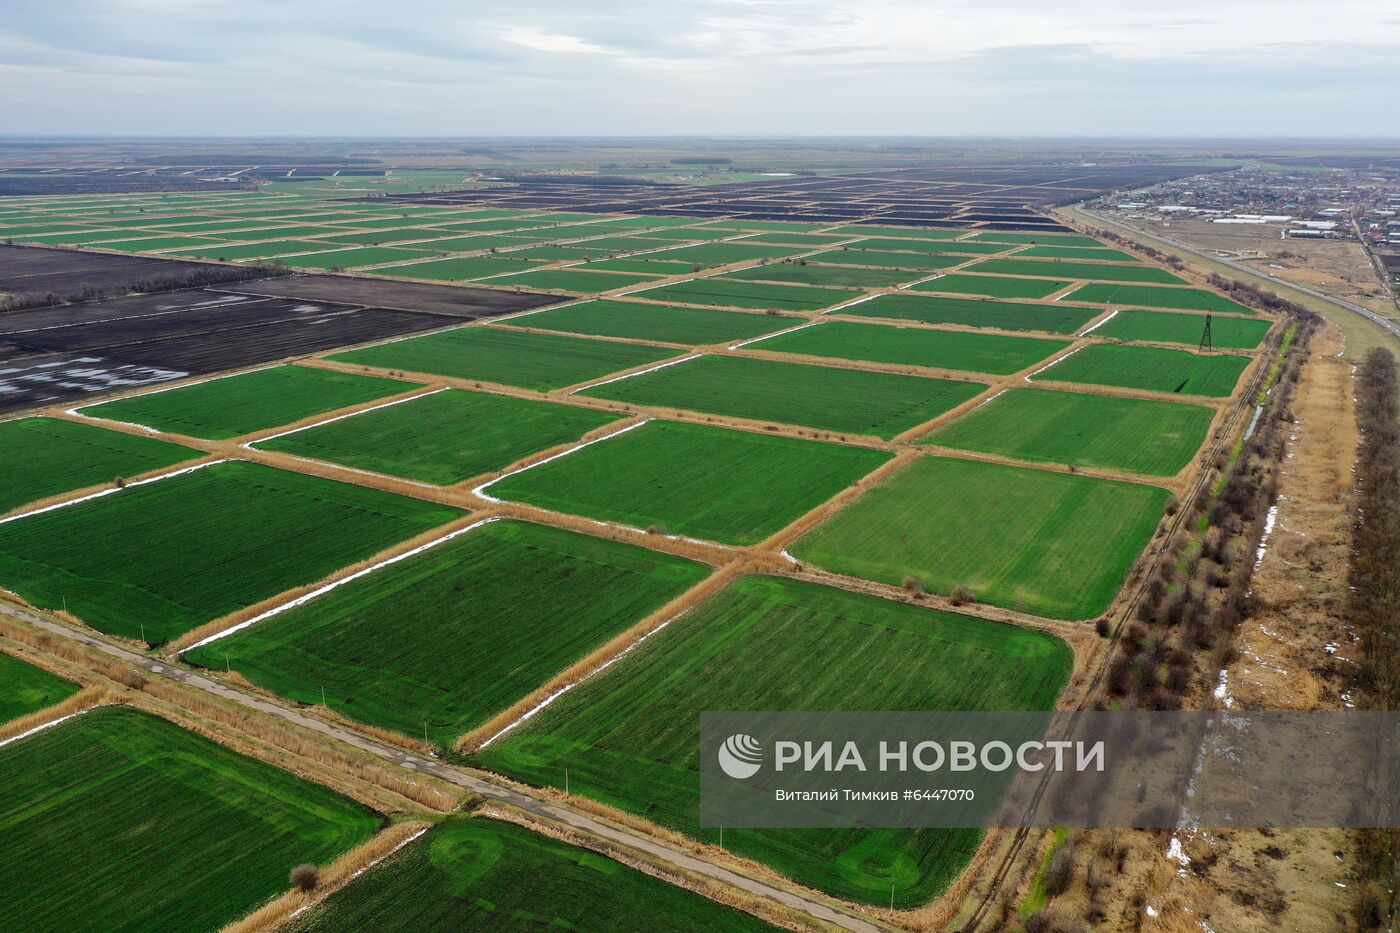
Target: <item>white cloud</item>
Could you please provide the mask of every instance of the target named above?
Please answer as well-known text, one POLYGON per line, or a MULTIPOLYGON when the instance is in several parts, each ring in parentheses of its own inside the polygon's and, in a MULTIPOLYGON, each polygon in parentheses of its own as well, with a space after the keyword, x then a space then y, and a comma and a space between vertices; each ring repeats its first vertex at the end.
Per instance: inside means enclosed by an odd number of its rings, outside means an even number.
POLYGON ((534 26, 515 26, 505 30, 500 34, 503 40, 532 50, 555 53, 568 53, 601 54, 609 51, 604 47, 584 39, 571 35, 545 32, 534 26))

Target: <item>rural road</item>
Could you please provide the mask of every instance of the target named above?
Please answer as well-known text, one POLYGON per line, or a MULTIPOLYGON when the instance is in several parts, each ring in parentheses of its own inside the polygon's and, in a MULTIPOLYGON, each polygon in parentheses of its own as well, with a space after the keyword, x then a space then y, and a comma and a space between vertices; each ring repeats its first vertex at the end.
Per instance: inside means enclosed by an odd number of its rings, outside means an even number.
POLYGON ((1072 212, 1082 217, 1123 230, 1134 236, 1157 242, 1250 275, 1266 279, 1283 287, 1302 293, 1363 316, 1394 336, 1400 338, 1400 324, 1364 307, 1256 269, 1235 261, 1221 257, 1208 250, 1201 250, 1101 215, 1074 208, 1072 212))
POLYGON ((531 797, 478 778, 464 769, 406 751, 244 693, 179 666, 175 666, 107 642, 91 634, 50 621, 9 605, 0 604, 0 613, 95 649, 142 669, 152 675, 176 681, 321 734, 360 749, 408 771, 424 773, 469 790, 491 800, 514 806, 539 818, 643 852, 654 859, 792 908, 833 926, 859 933, 884 933, 885 928, 834 909, 825 904, 725 869, 704 859, 627 830, 606 824, 585 814, 531 797))

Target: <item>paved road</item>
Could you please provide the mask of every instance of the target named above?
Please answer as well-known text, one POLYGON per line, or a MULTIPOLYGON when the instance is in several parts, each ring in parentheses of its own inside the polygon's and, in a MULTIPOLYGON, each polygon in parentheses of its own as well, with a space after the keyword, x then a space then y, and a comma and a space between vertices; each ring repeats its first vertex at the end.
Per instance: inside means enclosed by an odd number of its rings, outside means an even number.
POLYGON ((636 833, 609 825, 572 808, 557 805, 487 782, 465 770, 431 758, 426 758, 239 691, 180 666, 175 666, 110 643, 87 632, 56 623, 8 605, 0 604, 0 612, 62 637, 75 640, 142 669, 155 676, 171 679, 356 747, 408 771, 424 773, 479 794, 489 799, 515 806, 545 820, 643 852, 654 859, 798 910, 833 926, 859 933, 883 933, 885 928, 834 909, 822 903, 736 873, 696 856, 636 833))
POLYGON ((1394 336, 1400 337, 1400 324, 1359 305, 1318 291, 1232 260, 1220 257, 1209 251, 1201 250, 1096 213, 1074 209, 1074 213, 1084 218, 1124 230, 1134 236, 1154 241, 1251 275, 1264 278, 1282 287, 1302 293, 1363 316, 1394 336))

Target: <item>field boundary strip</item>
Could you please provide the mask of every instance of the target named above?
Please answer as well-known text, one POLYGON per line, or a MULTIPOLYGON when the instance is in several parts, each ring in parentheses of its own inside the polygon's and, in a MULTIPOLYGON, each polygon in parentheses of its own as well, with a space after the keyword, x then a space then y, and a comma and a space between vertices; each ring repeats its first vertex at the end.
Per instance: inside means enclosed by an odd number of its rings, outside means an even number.
POLYGON ((195 464, 165 473, 105 489, 76 498, 30 510, 17 513, 0 519, 0 525, 6 524, 21 519, 64 508, 125 491, 140 486, 161 481, 208 467, 227 462, 232 458, 222 458, 195 464))
POLYGON ((599 381, 582 383, 568 390, 567 395, 574 395, 581 392, 646 374, 696 359, 700 358, 706 354, 695 352, 676 359, 670 360, 645 369, 616 376, 599 381))
POLYGON ((1061 356, 1058 356, 1023 377, 1024 381, 1028 383, 1032 382, 1033 378, 1043 372, 1061 363, 1091 344, 1082 344, 1081 346, 1075 347, 1067 353, 1061 356))
POLYGON ((771 333, 763 334, 737 342, 724 348, 731 351, 739 349, 753 343, 787 334, 823 323, 821 320, 806 320, 802 323, 771 333))
POLYGON ((69 720, 85 714, 93 710, 107 706, 122 705, 113 703, 99 703, 39 724, 19 734, 6 739, 0 740, 0 748, 19 741, 49 729, 69 720))
POLYGON ((446 385, 428 391, 406 396, 321 420, 267 436, 244 442, 239 446, 251 450, 256 450, 255 445, 284 437, 382 409, 429 397, 448 390, 446 385))
POLYGON ((1113 320, 1119 313, 1119 309, 1113 309, 1110 313, 1079 333, 1078 336, 1087 336, 1096 330, 1113 320))
POLYGON ((271 608, 249 619, 215 633, 179 651, 182 657, 187 653, 254 625, 269 618, 305 604, 340 586, 366 576, 385 567, 425 552, 454 539, 484 525, 502 520, 501 516, 491 516, 479 520, 420 545, 359 570, 344 577, 321 586, 305 594, 271 608))

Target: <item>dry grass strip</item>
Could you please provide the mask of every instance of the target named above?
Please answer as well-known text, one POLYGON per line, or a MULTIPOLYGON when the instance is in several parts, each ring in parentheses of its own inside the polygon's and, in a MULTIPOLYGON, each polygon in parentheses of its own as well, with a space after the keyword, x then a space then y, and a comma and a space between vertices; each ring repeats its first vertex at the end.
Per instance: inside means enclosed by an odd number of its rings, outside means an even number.
POLYGON ((103 705, 110 705, 117 700, 117 696, 104 687, 93 686, 85 688, 63 701, 6 723, 0 724, 0 742, 6 741, 66 717, 103 705))

